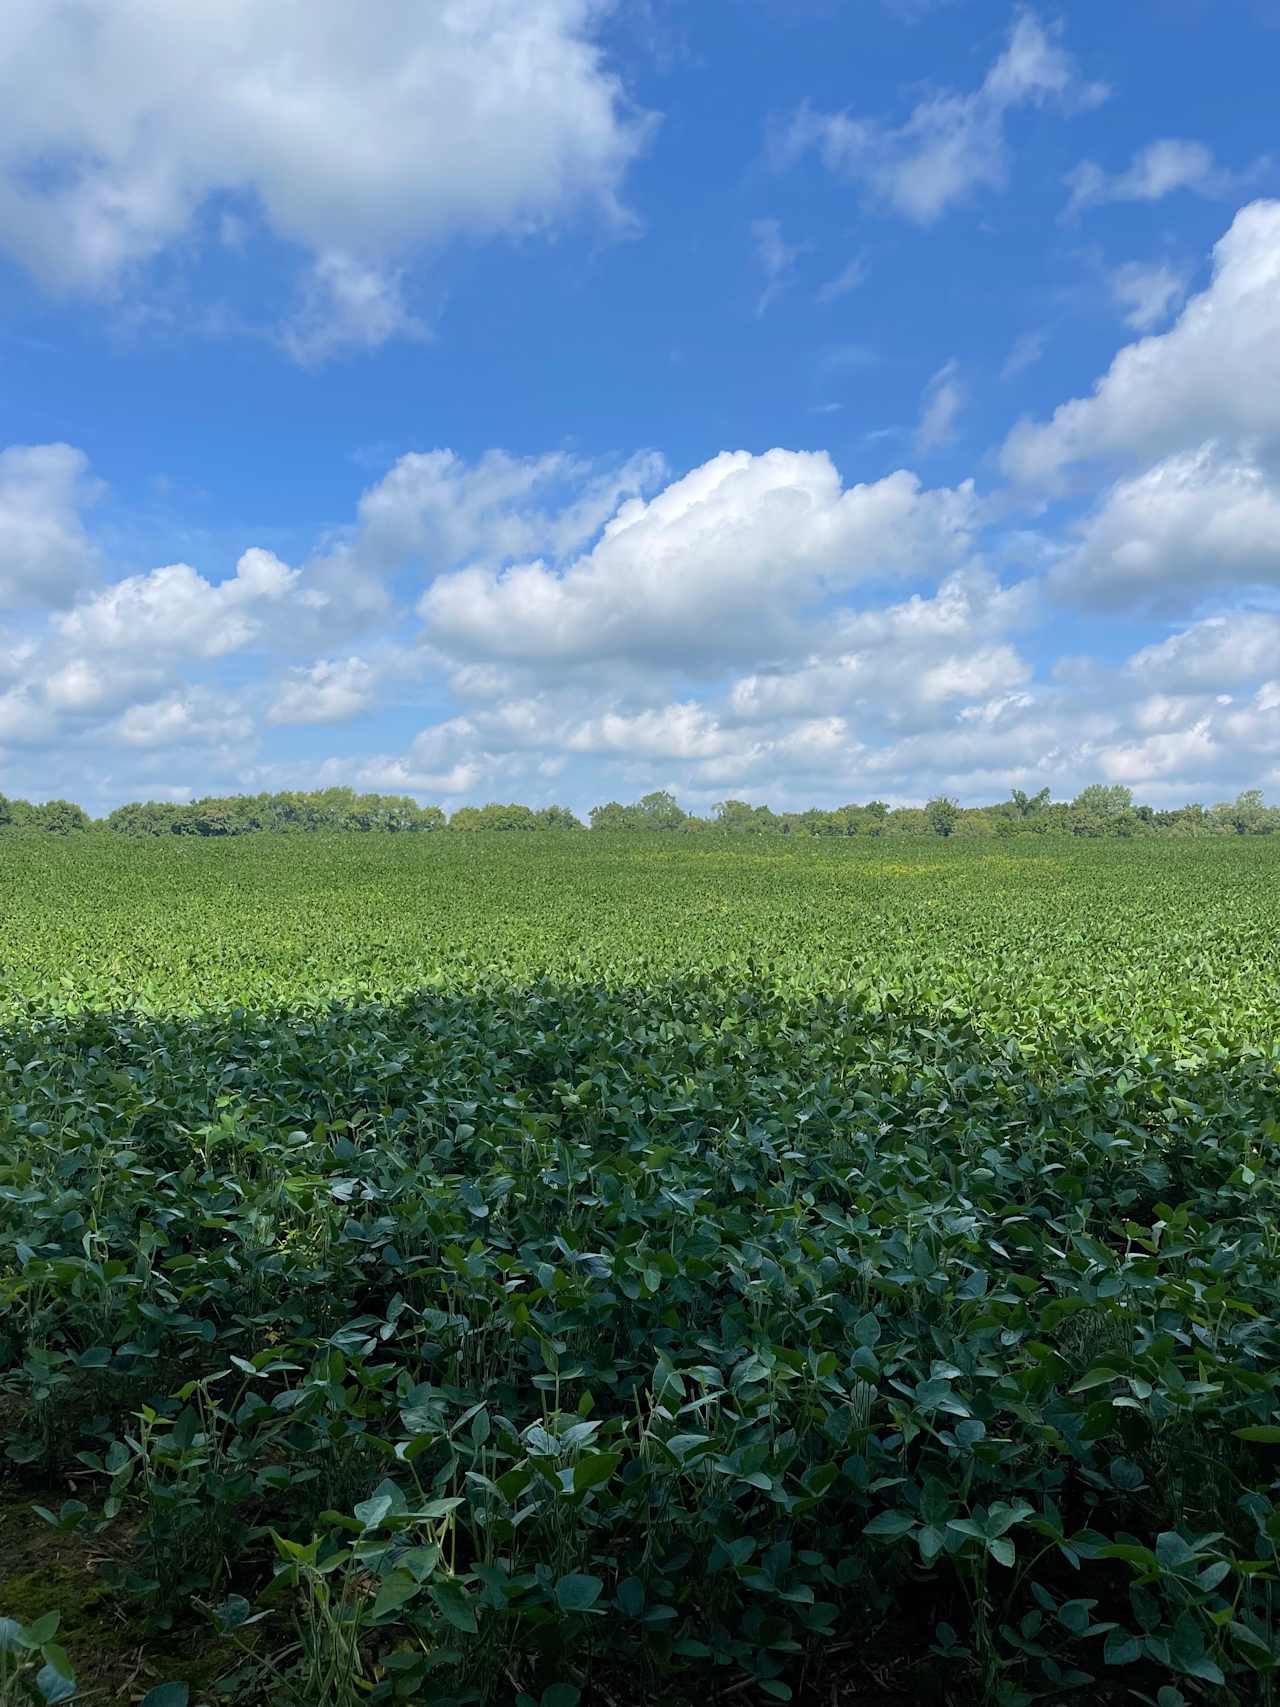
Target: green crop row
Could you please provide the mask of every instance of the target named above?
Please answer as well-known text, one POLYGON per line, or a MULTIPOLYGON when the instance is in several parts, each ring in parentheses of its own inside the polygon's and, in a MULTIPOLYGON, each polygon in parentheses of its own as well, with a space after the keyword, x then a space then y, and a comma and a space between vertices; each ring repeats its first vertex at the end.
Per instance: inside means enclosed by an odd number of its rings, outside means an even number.
POLYGON ((94 837, 5 847, 0 940, 0 1421, 12 1532, 34 1560, 36 1531, 59 1551, 0 1625, 0 1702, 74 1697, 131 1698, 95 1645, 125 1625, 155 1702, 618 1704, 707 1701, 1272 1702, 1280 1661, 1280 1042, 1280 851, 1265 839, 1150 847, 1041 838, 1011 846, 709 845, 665 837, 368 837, 153 843, 94 837), (96 1596, 91 1620, 52 1594, 77 1576, 96 1596))

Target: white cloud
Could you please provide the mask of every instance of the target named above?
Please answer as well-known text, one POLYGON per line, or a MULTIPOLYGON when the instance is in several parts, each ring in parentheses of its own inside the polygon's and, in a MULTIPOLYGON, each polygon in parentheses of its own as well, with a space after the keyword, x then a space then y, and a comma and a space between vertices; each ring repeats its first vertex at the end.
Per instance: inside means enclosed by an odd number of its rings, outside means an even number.
POLYGON ((1026 588, 1004 588, 983 570, 949 576, 932 598, 919 595, 885 609, 847 612, 822 625, 814 648, 798 668, 754 672, 735 681, 727 699, 734 716, 746 722, 856 713, 859 724, 936 726, 954 716, 958 706, 1021 686, 1029 677, 1029 667, 1000 635, 1026 621, 1030 606, 1026 588))
POLYGON ((192 745, 234 744, 238 748, 252 736, 252 720, 226 696, 200 688, 131 706, 116 720, 110 734, 129 747, 162 748, 192 745))
POLYGON ((703 759, 722 753, 731 739, 708 709, 697 700, 665 706, 629 715, 610 710, 570 731, 565 742, 570 751, 586 753, 637 754, 652 758, 703 759))
POLYGON ((1222 691, 1265 676, 1276 669, 1280 657, 1280 615, 1266 612, 1241 612, 1205 618, 1133 655, 1127 662, 1127 671, 1146 686, 1182 691, 1222 691))
POLYGON ((354 550, 361 561, 384 571, 419 559, 431 573, 471 564, 497 565, 514 558, 546 554, 559 558, 585 545, 615 512, 622 501, 651 489, 666 473, 664 460, 654 452, 639 452, 615 468, 602 468, 561 452, 521 458, 493 449, 471 464, 448 449, 405 454, 360 500, 354 550))
POLYGON ((38 645, 29 638, 20 638, 0 632, 0 686, 8 686, 22 681, 38 652, 38 645))
POLYGON ((926 453, 952 442, 956 436, 956 423, 966 401, 965 391, 957 376, 958 366, 955 360, 949 360, 932 376, 924 390, 921 413, 915 436, 917 451, 926 453))
POLYGON ((844 268, 821 286, 816 295, 816 300, 823 305, 832 303, 864 283, 869 275, 869 266, 863 257, 859 256, 849 261, 844 268))
POLYGON ((1010 175, 1005 123, 1010 112, 1055 101, 1069 109, 1095 105, 1106 96, 1105 88, 1082 81, 1072 58, 1029 10, 1018 14, 1007 43, 977 90, 967 94, 941 90, 922 99, 899 127, 845 112, 825 113, 804 106, 792 121, 776 149, 781 163, 788 163, 815 148, 829 170, 858 183, 903 216, 921 224, 931 223, 951 206, 969 199, 980 189, 1003 189, 1010 175))
POLYGON ((1118 481, 1081 525, 1079 543, 1061 559, 1050 575, 1050 586, 1062 597, 1094 607, 1165 609, 1187 603, 1211 590, 1261 584, 1280 585, 1280 493, 1257 465, 1241 457, 1226 455, 1211 443, 1195 451, 1170 456, 1134 478, 1118 481))
POLYGON ((404 757, 377 757, 361 764, 355 774, 363 787, 393 792, 451 796, 468 794, 502 767, 500 761, 482 747, 476 726, 467 718, 455 717, 421 731, 404 757))
POLYGON ((1139 331, 1149 331, 1165 319, 1182 302, 1187 284, 1184 275, 1164 263, 1147 264, 1134 262, 1123 265, 1114 271, 1111 277, 1112 296, 1126 311, 1124 317, 1126 324, 1139 331))
POLYGON ((1223 438, 1118 479, 1065 537, 1017 535, 970 487, 927 489, 908 471, 847 488, 824 452, 726 452, 664 486, 661 459, 646 454, 611 468, 570 455, 458 457, 445 450, 404 456, 364 494, 353 523, 299 569, 254 548, 221 583, 182 563, 101 585, 63 612, 25 611, 0 639, 0 734, 9 792, 65 792, 99 806, 164 790, 348 784, 442 800, 563 797, 578 806, 667 786, 702 808, 731 793, 788 806, 873 796, 915 801, 941 789, 975 800, 1046 782, 1062 795, 1098 778, 1125 781, 1155 801, 1228 794, 1272 776, 1280 756, 1280 617, 1271 610, 1215 611, 1210 600, 1280 585, 1280 491, 1269 451, 1223 438), (1032 671, 1021 634, 1052 618, 1045 585, 1089 609, 1187 610, 1197 618, 1117 665, 1067 658, 1049 673, 1032 671), (257 726, 334 725, 427 689, 446 708, 401 751, 369 753, 256 765, 257 726), (411 646, 397 598, 422 581, 425 633, 411 646), (987 562, 1024 578, 1003 585, 987 562))
MULTIPOLYGON (((405 754, 366 760, 332 759, 306 772, 310 784, 343 781, 437 798, 547 798, 548 784, 583 807, 610 796, 630 798, 652 787, 670 787, 689 805, 704 809, 729 793, 786 807, 876 796, 910 804, 942 789, 971 801, 998 798, 1012 786, 1051 786, 1059 799, 1098 779, 1125 781, 1156 804, 1229 794, 1264 779, 1280 751, 1280 681, 1265 681, 1247 701, 1200 690, 1152 692, 1136 671, 1093 668, 1058 686, 1035 685, 1017 656, 978 630, 984 607, 1007 619, 1017 591, 987 585, 985 607, 976 584, 969 590, 968 645, 955 632, 950 657, 923 644, 873 656, 855 695, 842 690, 831 658, 818 658, 803 672, 807 692, 773 700, 737 690, 722 701, 662 699, 635 708, 599 703, 586 717, 573 709, 612 692, 613 682, 582 681, 423 729, 405 754)), ((965 598, 953 588, 946 599, 922 600, 915 620, 923 631, 958 627, 965 598)), ((911 622, 905 605, 849 619, 905 634, 911 622)), ((297 784, 277 769, 257 786, 297 784)))
POLYGON ((83 652, 110 651, 165 659, 185 657, 214 659, 245 647, 262 633, 264 616, 297 591, 302 575, 265 550, 251 548, 240 557, 234 577, 212 584, 187 564, 177 563, 115 582, 54 619, 54 627, 66 642, 83 652))
POLYGON ((1212 770, 1221 756, 1210 718, 1202 718, 1189 727, 1149 736, 1140 740, 1116 743, 1101 749, 1097 757, 1102 781, 1140 786, 1165 777, 1192 775, 1212 770))
POLYGON ((757 265, 764 277, 764 284, 756 305, 756 315, 760 318, 792 281, 797 260, 804 253, 807 246, 788 244, 783 237, 780 223, 776 218, 756 219, 752 224, 751 231, 757 265))
POLYGON ((942 656, 920 668, 909 653, 898 652, 876 657, 854 652, 809 663, 796 672, 749 676, 735 683, 730 700, 736 712, 745 719, 763 720, 857 708, 878 723, 916 725, 945 723, 956 713, 955 701, 978 702, 1027 682, 1031 671, 1012 646, 977 644, 973 649, 942 656))
MULTIPOLYGON (((1223 731, 1230 740, 1260 757, 1280 755, 1280 679, 1273 679, 1263 684, 1248 703, 1240 708, 1223 714, 1221 719, 1223 731)), ((1280 783, 1280 773, 1271 772, 1272 780, 1280 783)))
POLYGON ((317 661, 309 667, 292 669, 282 683, 268 714, 268 721, 279 724, 321 724, 345 721, 372 708, 376 677, 370 663, 356 656, 345 659, 317 661))
POLYGON ((34 673, 42 680, 44 700, 54 712, 74 717, 101 715, 119 708, 140 695, 152 695, 163 682, 163 670, 123 666, 118 658, 102 659, 71 656, 60 662, 40 660, 34 673))
POLYGON ((894 649, 934 643, 950 647, 975 635, 990 636, 1028 625, 1035 607, 1035 586, 1026 582, 1005 587, 988 571, 975 567, 946 576, 932 596, 913 594, 905 601, 888 607, 844 612, 824 629, 830 647, 894 649))
MULTIPOLYGON (((619 183, 648 126, 632 113, 592 34, 601 10, 594 0, 451 0, 446 6, 399 0, 354 7, 342 0, 229 0, 176 7, 167 0, 7 0, 4 22, 6 97, 0 119, 0 240, 13 256, 55 285, 99 291, 116 285, 125 269, 194 234, 205 211, 256 223, 329 266, 370 268, 456 234, 526 233, 547 226, 586 203, 617 219, 619 183)), ((338 287, 340 320, 356 311, 366 334, 404 327, 383 301, 353 311, 350 274, 338 287)))
POLYGON ((42 745, 52 739, 56 731, 56 723, 45 706, 25 687, 16 687, 0 693, 0 744, 15 746, 42 745))
POLYGON ((81 512, 101 494, 101 484, 88 478, 88 457, 68 444, 16 446, 0 451, 0 609, 36 604, 65 605, 90 578, 96 566, 95 552, 83 526, 81 512))
POLYGON ((1120 454, 1159 454, 1210 438, 1280 432, 1280 201, 1258 201, 1242 209, 1214 249, 1214 275, 1208 288, 1189 300, 1171 330, 1124 347, 1089 395, 1062 404, 1048 423, 1021 422, 1008 437, 1001 458, 1006 472, 1020 481, 1052 481, 1071 463, 1120 454))
POLYGON ((1001 370, 1001 378, 1007 380, 1036 364, 1042 358, 1045 340, 1042 332, 1033 331, 1020 334, 1015 340, 1001 370))
POLYGON ((827 715, 783 723, 765 732, 730 716, 719 715, 697 701, 668 703, 637 713, 610 711, 568 730, 564 741, 569 752, 595 755, 622 762, 636 775, 643 775, 646 765, 680 766, 688 788, 696 792, 725 787, 746 788, 753 778, 786 771, 792 780, 810 777, 851 753, 857 744, 844 717, 827 715))
POLYGON ((669 666, 724 661, 789 644, 807 606, 844 588, 912 571, 935 573, 967 555, 976 514, 972 488, 922 490, 917 477, 903 470, 874 483, 845 489, 828 455, 775 449, 766 453, 724 452, 645 501, 634 497, 621 505, 592 550, 558 571, 541 561, 523 562, 501 572, 475 567, 437 578, 418 605, 435 648, 461 658, 534 661, 623 659, 669 666))
POLYGON ((299 305, 294 315, 280 330, 284 349, 304 366, 316 365, 336 355, 377 348, 396 337, 420 339, 427 335, 424 324, 407 311, 403 297, 403 272, 366 264, 340 253, 331 252, 318 257, 304 277, 299 305))
POLYGON ((1217 165, 1211 150, 1199 141, 1167 138, 1154 141, 1137 152, 1127 170, 1111 175, 1093 161, 1083 161, 1064 180, 1071 192, 1067 213, 1075 214, 1089 206, 1112 202, 1155 202, 1176 191, 1185 190, 1211 197, 1230 195, 1240 180, 1217 165))
POLYGON ((692 765, 689 772, 689 787, 704 799, 708 792, 778 797, 778 783, 790 790, 813 788, 818 778, 829 787, 831 777, 846 772, 861 750, 857 737, 843 718, 828 716, 809 719, 764 735, 752 731, 746 739, 740 730, 735 744, 692 765))

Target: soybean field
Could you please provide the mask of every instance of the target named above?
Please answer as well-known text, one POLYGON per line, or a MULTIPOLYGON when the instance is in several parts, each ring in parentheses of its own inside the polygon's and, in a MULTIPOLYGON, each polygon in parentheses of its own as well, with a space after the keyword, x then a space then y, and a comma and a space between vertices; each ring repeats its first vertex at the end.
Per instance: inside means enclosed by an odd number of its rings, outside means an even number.
POLYGON ((1280 1690, 1280 839, 759 840, 637 833, 277 835, 147 841, 91 832, 0 845, 0 1707, 30 1700, 349 1707, 366 1702, 580 1707, 679 1704, 1275 1703, 1280 1690))

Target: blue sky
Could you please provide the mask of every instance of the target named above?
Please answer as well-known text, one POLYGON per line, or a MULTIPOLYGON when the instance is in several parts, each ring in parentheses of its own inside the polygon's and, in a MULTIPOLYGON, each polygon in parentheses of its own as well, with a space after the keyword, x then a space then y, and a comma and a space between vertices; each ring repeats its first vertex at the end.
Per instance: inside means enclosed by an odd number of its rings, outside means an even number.
POLYGON ((697 808, 731 795, 791 806, 950 792, 975 802, 1046 784, 1060 797, 1098 779, 1159 803, 1280 789, 1280 154, 1274 113, 1280 3, 1147 0, 1055 10, 967 0, 467 0, 276 0, 8 0, 0 109, 0 791, 86 803, 343 782, 455 805, 494 798, 589 805, 666 786, 697 808))

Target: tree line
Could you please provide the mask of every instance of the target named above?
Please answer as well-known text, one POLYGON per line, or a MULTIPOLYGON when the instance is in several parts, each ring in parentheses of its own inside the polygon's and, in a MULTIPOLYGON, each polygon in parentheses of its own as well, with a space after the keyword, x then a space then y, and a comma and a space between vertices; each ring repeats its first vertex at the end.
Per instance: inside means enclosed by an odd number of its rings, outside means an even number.
MULTIPOLYGON (((1068 801, 1054 802, 1047 787, 1032 795, 1015 788, 1007 801, 969 808, 942 794, 921 807, 892 807, 881 801, 787 812, 728 798, 703 817, 685 811, 668 791, 655 791, 628 805, 612 801, 591 808, 588 821, 593 831, 652 831, 722 835, 861 836, 925 835, 975 837, 1057 832, 1085 836, 1266 834, 1280 832, 1280 808, 1266 806, 1260 790, 1247 790, 1230 802, 1162 809, 1135 803, 1128 787, 1093 784, 1068 801)), ((333 789, 207 797, 187 803, 139 802, 125 804, 97 822, 75 803, 57 799, 37 804, 0 795, 0 832, 71 833, 98 828, 135 837, 186 836, 211 837, 263 832, 581 831, 587 827, 569 808, 555 805, 533 808, 518 803, 460 807, 449 816, 438 806, 422 806, 410 797, 333 789)))
POLYGON ((1168 810, 1135 803, 1127 786, 1093 784, 1069 801, 1053 802, 1048 787, 1033 795, 1015 787, 1007 801, 968 808, 946 795, 935 796, 922 807, 891 807, 880 801, 785 813, 733 799, 720 803, 706 819, 685 813, 669 793, 656 792, 629 806, 614 802, 591 809, 591 829, 624 830, 633 829, 766 835, 854 836, 921 835, 976 837, 1057 832, 1083 836, 1138 836, 1156 833, 1195 834, 1263 834, 1280 832, 1280 808, 1266 806, 1260 790, 1243 791, 1234 801, 1207 806, 1196 802, 1168 810))

